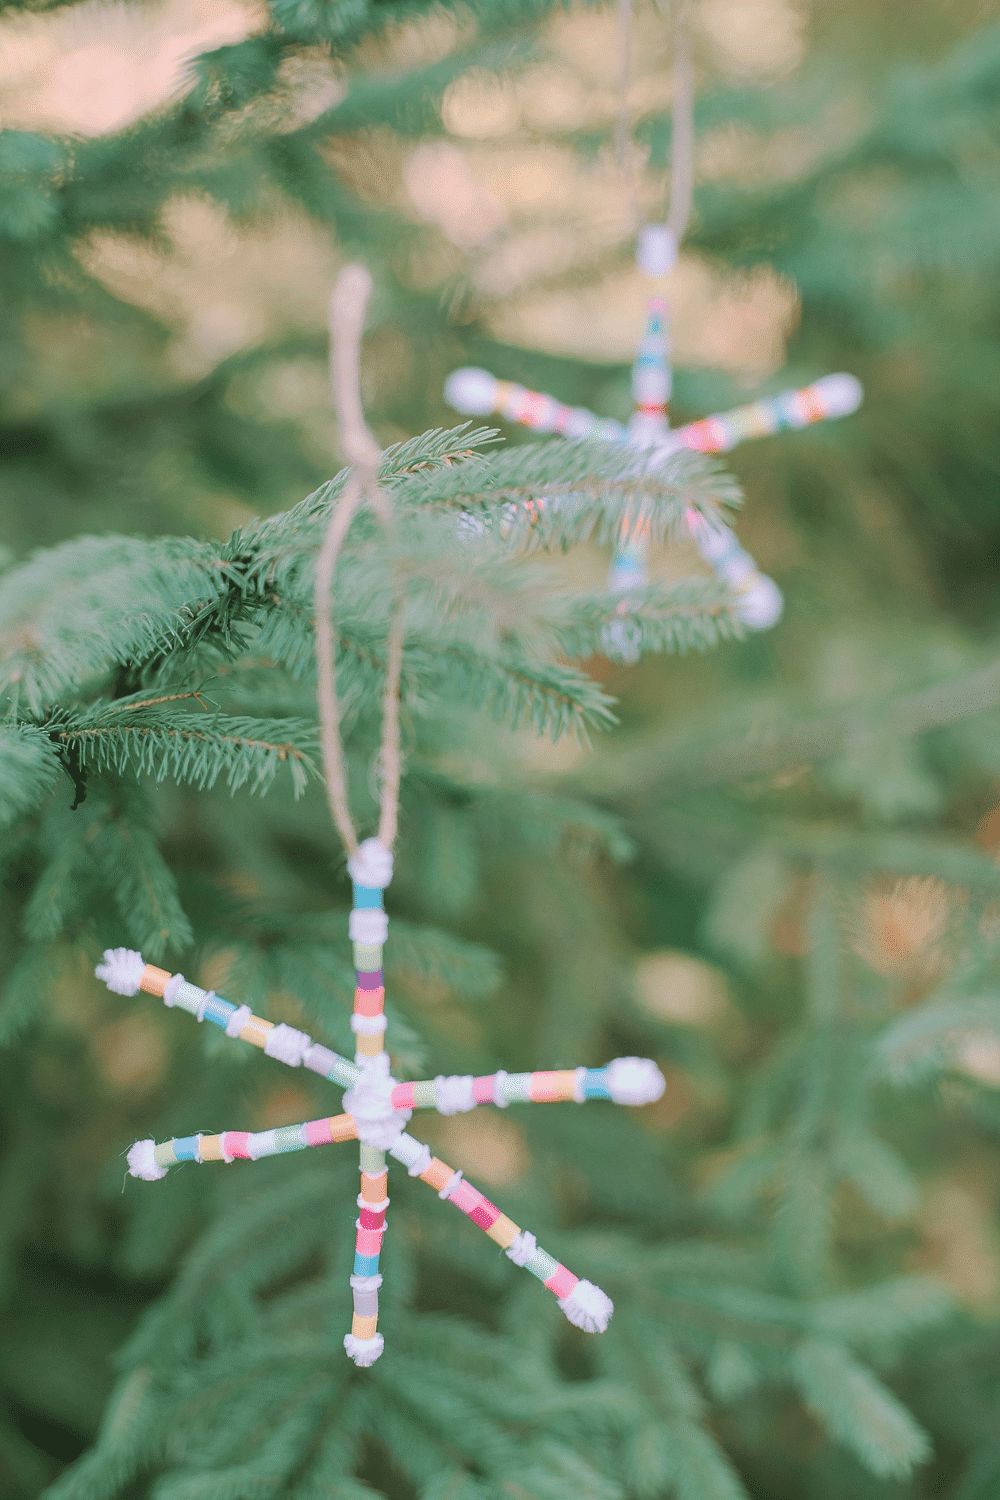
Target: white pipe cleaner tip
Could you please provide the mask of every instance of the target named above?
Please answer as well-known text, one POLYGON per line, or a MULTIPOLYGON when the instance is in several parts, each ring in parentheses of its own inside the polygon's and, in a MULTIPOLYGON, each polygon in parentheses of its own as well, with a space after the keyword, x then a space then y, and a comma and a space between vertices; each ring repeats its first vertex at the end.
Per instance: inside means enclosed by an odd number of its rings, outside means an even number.
POLYGON ((97 965, 94 972, 96 977, 104 982, 111 991, 126 996, 133 996, 138 992, 145 967, 145 962, 140 952, 123 948, 105 950, 103 954, 103 963, 97 965))
POLYGON ((454 409, 466 415, 486 415, 492 412, 497 391, 497 380, 489 371, 473 367, 464 367, 455 371, 447 378, 444 388, 444 399, 454 409))
POLYGON ((157 1164, 154 1154, 155 1142, 150 1139, 136 1142, 127 1153, 127 1160, 130 1175, 149 1181, 159 1180, 166 1175, 167 1169, 157 1164))
POLYGON ((863 387, 856 377, 843 371, 820 378, 810 388, 824 408, 826 416, 833 417, 849 415, 859 408, 863 400, 863 387))
POLYGON ((757 575, 755 580, 739 600, 735 611, 742 623, 751 629, 758 630, 771 628, 782 616, 784 605, 783 595, 774 581, 765 575, 757 575))
POLYGON ((605 1332, 614 1310, 614 1305, 610 1297, 594 1284, 586 1280, 579 1280, 567 1298, 558 1299, 558 1305, 570 1322, 588 1333, 605 1332))
POLYGON ((361 843, 355 853, 348 858, 348 870, 351 880, 357 885, 372 889, 384 889, 390 884, 393 872, 393 854, 377 838, 369 838, 361 843))
POLYGON ((650 224, 643 227, 638 240, 636 257, 638 267, 647 275, 654 277, 666 276, 672 270, 677 261, 678 249, 676 238, 666 224, 650 224))
POLYGON ((382 1334, 378 1333, 367 1339, 362 1339, 350 1334, 344 1336, 344 1346, 348 1355, 358 1367, 368 1367, 376 1362, 383 1352, 384 1348, 384 1339, 382 1334))
POLYGON ((615 1103, 637 1106, 657 1101, 663 1094, 667 1085, 663 1075, 653 1060, 637 1057, 626 1057, 613 1060, 607 1067, 607 1084, 610 1096, 615 1103))

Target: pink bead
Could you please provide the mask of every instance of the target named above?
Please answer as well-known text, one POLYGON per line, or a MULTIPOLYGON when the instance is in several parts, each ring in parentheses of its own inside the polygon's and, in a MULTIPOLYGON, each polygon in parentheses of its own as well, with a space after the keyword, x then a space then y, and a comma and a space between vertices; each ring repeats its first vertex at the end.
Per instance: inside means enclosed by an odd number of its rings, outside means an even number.
POLYGON ((414 1082, 398 1084, 393 1088, 390 1098, 393 1110, 411 1109, 414 1107, 414 1082))
POLYGON ((375 1016, 382 1013, 384 1005, 384 987, 370 990, 356 988, 354 1008, 356 1014, 367 1016, 375 1016))
POLYGON ((249 1159, 250 1154, 248 1148, 249 1132, 226 1132, 222 1138, 222 1148, 225 1155, 232 1158, 244 1158, 249 1159))
POLYGON ((362 1255, 378 1255, 380 1251, 382 1235, 382 1231, 378 1230, 358 1229, 356 1240, 356 1252, 362 1255))
POLYGON ((494 1075, 474 1078, 472 1091, 474 1100, 478 1103, 489 1103, 494 1102, 494 1075))
POLYGON ((478 1204, 469 1214, 470 1220, 486 1232, 500 1216, 500 1210, 483 1196, 478 1204))
POLYGON ((330 1143, 331 1138, 330 1127, 330 1117, 307 1122, 305 1128, 306 1140, 309 1146, 315 1146, 330 1143))
POLYGON ((552 1276, 545 1281, 544 1285, 560 1299, 568 1297, 577 1284, 579 1279, 565 1267, 560 1264, 552 1276))
POLYGON ((465 1214, 470 1214, 478 1205, 483 1196, 469 1183, 462 1181, 450 1195, 450 1201, 465 1214))

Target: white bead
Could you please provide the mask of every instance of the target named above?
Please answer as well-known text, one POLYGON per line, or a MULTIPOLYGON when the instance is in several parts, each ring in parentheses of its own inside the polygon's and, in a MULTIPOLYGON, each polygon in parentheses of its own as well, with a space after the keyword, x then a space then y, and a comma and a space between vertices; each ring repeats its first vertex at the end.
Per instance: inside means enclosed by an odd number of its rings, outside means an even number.
POLYGON ((387 1027, 387 1020, 384 1014, 369 1017, 354 1013, 349 1020, 352 1032, 356 1034, 374 1035, 385 1031, 387 1027))
POLYGON ((351 910, 349 918, 349 936, 352 942, 370 945, 380 945, 385 943, 388 935, 388 917, 386 912, 379 908, 356 908, 351 910))
POLYGON ((462 1170, 456 1170, 443 1188, 439 1191, 438 1196, 442 1201, 449 1199, 459 1186, 464 1176, 462 1170))
POLYGON ((185 982, 184 976, 179 973, 172 975, 163 988, 163 1002, 169 1009, 174 1006, 179 989, 185 982))
POLYGON ((371 1276, 361 1276, 352 1274, 349 1279, 352 1290, 363 1291, 376 1291, 382 1286, 382 1276, 378 1274, 371 1276))
POLYGON ((437 1111, 443 1115, 453 1115, 460 1112, 466 1112, 476 1107, 477 1102, 473 1095, 473 1075, 456 1075, 446 1076, 440 1075, 435 1078, 435 1099, 437 1111))
POLYGON ((249 1134, 246 1147, 250 1160, 257 1160, 266 1156, 277 1154, 276 1132, 272 1129, 267 1131, 249 1134))
POLYGON ((305 1053, 312 1047, 312 1038, 307 1034, 283 1023, 272 1027, 266 1036, 264 1050, 267 1055, 293 1067, 301 1066, 305 1053))
POLYGON ((312 1071, 325 1077, 330 1075, 338 1060, 337 1054, 321 1044, 314 1042, 303 1057, 304 1065, 312 1071))
POLYGON ((250 1020, 252 1015, 251 1006, 243 1005, 236 1009, 230 1017, 225 1028, 226 1035, 233 1039, 238 1038, 240 1033, 250 1020))
POLYGON ((536 1252, 537 1248, 537 1242, 535 1236, 528 1231, 521 1231, 504 1253, 517 1265, 521 1267, 525 1266, 536 1252))
POLYGON ((398 1161, 407 1167, 409 1176, 418 1176, 430 1166, 432 1157, 428 1146, 403 1132, 389 1148, 390 1154, 398 1161))

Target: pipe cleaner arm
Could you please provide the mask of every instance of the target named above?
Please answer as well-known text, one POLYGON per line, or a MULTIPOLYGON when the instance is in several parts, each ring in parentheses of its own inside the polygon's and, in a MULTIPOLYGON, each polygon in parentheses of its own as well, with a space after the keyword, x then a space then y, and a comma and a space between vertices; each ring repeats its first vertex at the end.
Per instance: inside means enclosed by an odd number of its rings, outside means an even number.
POLYGON ((662 1096, 666 1086, 662 1072, 652 1060, 638 1057, 617 1058, 602 1068, 592 1069, 584 1068, 511 1074, 502 1070, 480 1077, 468 1075, 439 1076, 434 1079, 395 1084, 390 1095, 393 1109, 433 1108, 445 1116, 465 1112, 483 1104, 493 1104, 505 1109, 510 1103, 573 1101, 581 1103, 589 1099, 608 1099, 618 1104, 637 1106, 653 1102, 662 1096))
MULTIPOLYGON (((743 441, 767 436, 783 429, 804 427, 816 422, 849 415, 860 406, 863 395, 861 384, 849 373, 830 374, 805 387, 787 391, 729 411, 718 413, 667 431, 649 445, 662 458, 684 448, 711 453, 728 451, 743 441)), ((628 443, 630 434, 625 424, 601 417, 583 408, 570 408, 553 397, 497 378, 485 370, 472 367, 455 370, 445 383, 444 399, 462 415, 497 415, 540 432, 553 432, 566 437, 628 443)))
POLYGON ((162 1178, 170 1167, 184 1161, 221 1161, 229 1163, 237 1159, 259 1160, 263 1157, 288 1153, 330 1143, 357 1139, 357 1127, 352 1115, 343 1114, 260 1132, 229 1131, 214 1135, 198 1134, 185 1138, 176 1138, 158 1144, 150 1140, 137 1141, 129 1151, 127 1157, 130 1175, 150 1181, 162 1178))
POLYGON ((613 1302, 599 1287, 576 1276, 538 1245, 534 1236, 505 1215, 457 1171, 431 1154, 428 1147, 403 1131, 389 1153, 407 1167, 409 1175, 417 1177, 463 1213, 503 1250, 513 1262, 527 1270, 555 1295, 559 1306, 571 1323, 587 1332, 604 1332, 613 1312, 613 1302))
POLYGON ((187 1011, 200 1022, 207 1020, 222 1028, 228 1037, 249 1042, 269 1056, 292 1067, 304 1066, 344 1088, 349 1088, 360 1075, 359 1066, 315 1041, 307 1034, 283 1023, 276 1024, 253 1014, 249 1006, 238 1006, 187 981, 181 973, 172 974, 146 962, 138 951, 120 948, 105 950, 102 963, 95 968, 95 974, 112 992, 129 997, 140 991, 161 998, 166 1006, 187 1011))

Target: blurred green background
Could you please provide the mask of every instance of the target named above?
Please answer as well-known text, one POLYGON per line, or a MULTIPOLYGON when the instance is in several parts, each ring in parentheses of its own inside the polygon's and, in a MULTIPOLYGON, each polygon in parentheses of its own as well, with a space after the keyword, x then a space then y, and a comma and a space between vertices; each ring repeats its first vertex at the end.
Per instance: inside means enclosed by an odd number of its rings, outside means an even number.
MULTIPOLYGON (((737 1320, 764 1286, 803 1298, 929 1272, 951 1309, 875 1361, 929 1436, 927 1462, 881 1469, 769 1379, 741 1373, 739 1329, 704 1378, 713 1430, 741 1479, 678 1480, 646 1454, 607 1461, 620 1494, 682 1497, 998 1497, 1000 1052, 995 855, 1000 848, 1000 438, 1000 14, 995 4, 940 0, 692 0, 698 131, 695 218, 669 291, 675 342, 675 424, 840 369, 861 378, 867 398, 856 416, 737 448, 728 461, 746 491, 738 535, 787 596, 780 625, 702 656, 587 665, 616 699, 621 727, 591 748, 483 727, 481 743, 455 746, 462 768, 553 806, 576 797, 614 834, 602 850, 557 839, 507 860, 501 812, 469 833, 465 807, 411 831, 424 874, 401 887, 403 909, 499 956, 451 991, 414 965, 402 982, 414 1058, 444 1056, 452 1029, 467 1057, 513 1067, 648 1050, 669 1079, 664 1100, 602 1137, 602 1158, 583 1169, 576 1125, 494 1115, 439 1122, 436 1142, 498 1199, 585 1233, 622 1233, 622 1256, 669 1244, 770 1246, 737 1320), (838 1035, 809 1026, 833 950, 840 966, 838 1035), (833 1072, 806 1098, 825 1056, 833 1072)), ((383 445, 456 420, 440 395, 448 371, 471 363, 623 420, 647 290, 633 265, 636 216, 661 217, 669 190, 670 9, 637 3, 632 43, 630 172, 615 157, 620 23, 609 7, 481 0, 469 4, 85 0, 85 4, 0 5, 0 537, 7 566, 83 532, 213 535, 294 504, 339 467, 326 372, 325 305, 339 264, 360 256, 377 282, 362 358, 368 416, 383 445)), ((168 1015, 122 1008, 76 968, 23 1001, 23 973, 0 1011, 2 1278, 0 1494, 36 1496, 93 1441, 116 1375, 112 1357, 218 1214, 231 1211, 189 1173, 151 1208, 135 1182, 120 1194, 120 1153, 137 1135, 185 1130, 218 1107, 213 1058, 168 1015)), ((259 914, 260 942, 327 943, 324 933, 268 931, 268 913, 338 889, 311 841, 322 804, 161 793, 163 843, 192 911, 208 878, 259 914)), ((416 1304, 481 1323, 499 1292, 480 1262, 442 1268, 426 1243, 416 1304)), ((224 1082, 251 1129, 302 1118, 302 1092, 262 1071, 224 1082)), ((391 1496, 437 1495, 373 1448, 357 1481, 391 1496)), ((149 1489, 127 1477, 109 1495, 313 1494, 289 1478, 258 1488, 149 1489)), ((600 583, 609 558, 585 547, 558 562, 567 582, 600 583)), ((238 1000, 235 958, 218 942, 199 973, 238 1000)), ((699 564, 681 545, 655 552, 653 575, 669 580, 699 564)), ((22 919, 16 862, 0 922, 14 956, 22 919)), ((557 1369, 570 1384, 595 1373, 573 1344, 557 1369)), ((648 1429, 672 1420, 667 1376, 648 1429)))

